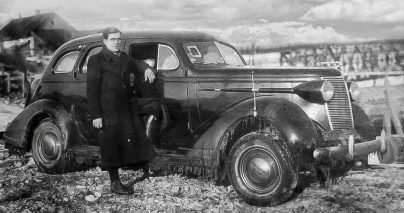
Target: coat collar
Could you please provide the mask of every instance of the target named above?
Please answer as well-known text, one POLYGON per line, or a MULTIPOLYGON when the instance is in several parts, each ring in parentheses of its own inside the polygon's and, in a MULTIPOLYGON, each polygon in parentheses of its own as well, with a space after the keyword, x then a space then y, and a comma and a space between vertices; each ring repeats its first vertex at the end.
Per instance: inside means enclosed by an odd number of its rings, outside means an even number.
MULTIPOLYGON (((125 72, 129 65, 129 60, 126 60, 127 55, 123 52, 120 52, 119 57, 120 57, 123 59, 122 61, 123 64, 121 74, 122 76, 124 72, 125 72)), ((104 46, 101 51, 101 54, 104 55, 104 56, 108 62, 112 62, 112 57, 115 56, 113 53, 104 46)))
POLYGON ((104 56, 108 62, 111 62, 113 56, 115 56, 115 54, 114 54, 104 46, 101 51, 101 52, 104 56))

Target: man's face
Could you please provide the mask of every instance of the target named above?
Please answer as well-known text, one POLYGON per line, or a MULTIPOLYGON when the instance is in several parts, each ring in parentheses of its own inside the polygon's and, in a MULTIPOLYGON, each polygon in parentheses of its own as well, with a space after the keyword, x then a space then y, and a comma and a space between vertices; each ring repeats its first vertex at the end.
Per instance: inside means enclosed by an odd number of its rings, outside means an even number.
POLYGON ((113 33, 108 35, 108 39, 103 39, 103 41, 108 50, 115 52, 119 51, 120 47, 121 39, 121 33, 117 32, 118 33, 113 33))

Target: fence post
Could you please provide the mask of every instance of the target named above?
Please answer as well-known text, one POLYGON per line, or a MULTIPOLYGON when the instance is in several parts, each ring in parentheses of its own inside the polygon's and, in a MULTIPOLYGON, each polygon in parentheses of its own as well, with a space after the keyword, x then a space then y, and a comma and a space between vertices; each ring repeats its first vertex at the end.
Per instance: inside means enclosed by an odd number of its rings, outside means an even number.
POLYGON ((392 120, 397 134, 401 136, 404 136, 403 130, 399 119, 398 113, 394 104, 391 99, 390 94, 390 85, 388 79, 388 75, 386 75, 385 78, 385 83, 384 81, 386 100, 387 104, 390 116, 390 117, 392 120))
POLYGON ((386 109, 383 117, 383 127, 385 128, 383 128, 388 136, 392 134, 391 119, 390 111, 387 107, 386 109))
POLYGON ((11 84, 10 73, 5 72, 7 73, 7 94, 10 94, 11 90, 11 84))

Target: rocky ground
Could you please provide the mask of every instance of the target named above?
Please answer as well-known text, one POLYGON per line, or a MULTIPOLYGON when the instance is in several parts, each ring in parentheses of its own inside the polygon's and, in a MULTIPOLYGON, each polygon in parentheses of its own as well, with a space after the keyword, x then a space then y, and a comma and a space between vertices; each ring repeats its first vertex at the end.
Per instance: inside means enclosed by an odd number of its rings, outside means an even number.
POLYGON ((98 167, 82 172, 77 172, 60 175, 48 175, 38 171, 30 154, 21 157, 11 156, 4 152, 4 146, 0 144, 0 212, 216 212, 283 212, 287 213, 300 212, 404 212, 404 167, 399 165, 380 166, 373 166, 362 171, 352 171, 335 185, 327 184, 326 188, 322 188, 317 184, 313 184, 296 199, 280 206, 272 207, 261 207, 251 206, 245 203, 232 187, 217 186, 205 180, 190 179, 177 175, 151 177, 142 181, 138 181, 142 174, 141 172, 121 171, 121 175, 123 182, 133 186, 136 192, 133 196, 117 196, 109 192, 109 182, 106 172, 102 172, 98 167))

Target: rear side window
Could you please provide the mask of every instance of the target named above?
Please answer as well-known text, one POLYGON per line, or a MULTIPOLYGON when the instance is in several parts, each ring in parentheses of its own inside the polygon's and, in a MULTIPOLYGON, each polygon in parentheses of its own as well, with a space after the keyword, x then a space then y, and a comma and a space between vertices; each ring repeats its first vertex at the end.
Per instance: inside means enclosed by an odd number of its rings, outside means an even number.
POLYGON ((157 69, 160 70, 169 70, 176 69, 179 65, 179 61, 173 49, 169 46, 160 44, 159 46, 158 53, 158 64, 157 69))
POLYGON ((91 56, 96 54, 100 52, 102 48, 102 46, 97 46, 99 47, 92 48, 88 53, 83 64, 80 69, 80 72, 83 73, 87 73, 88 65, 88 61, 91 56))
POLYGON ((68 73, 72 72, 75 64, 78 58, 80 52, 78 51, 71 51, 73 52, 69 52, 64 55, 59 59, 54 68, 54 72, 57 73, 68 73))

